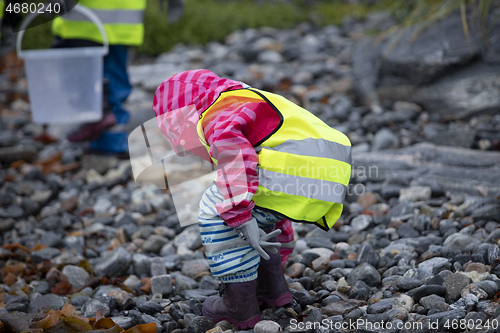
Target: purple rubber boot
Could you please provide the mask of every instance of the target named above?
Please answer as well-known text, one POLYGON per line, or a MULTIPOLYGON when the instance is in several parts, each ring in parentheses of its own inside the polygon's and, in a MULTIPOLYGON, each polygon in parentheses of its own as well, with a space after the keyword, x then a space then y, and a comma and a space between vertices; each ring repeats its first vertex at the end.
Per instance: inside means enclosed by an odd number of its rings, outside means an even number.
MULTIPOLYGON (((258 278, 257 297, 259 305, 267 304, 267 306, 272 308, 286 305, 287 304, 292 303, 293 299, 283 273, 280 254, 274 254, 267 252, 271 258, 267 261, 263 259, 260 260, 260 264, 258 270, 258 278)), ((267 241, 269 242, 275 242, 278 240, 273 238, 267 241)))
POLYGON ((211 319, 216 323, 225 320, 231 323, 240 329, 253 328, 261 319, 261 315, 256 296, 257 280, 246 282, 230 283, 224 284, 224 290, 222 297, 218 296, 210 296, 204 301, 203 308, 203 315, 211 319))

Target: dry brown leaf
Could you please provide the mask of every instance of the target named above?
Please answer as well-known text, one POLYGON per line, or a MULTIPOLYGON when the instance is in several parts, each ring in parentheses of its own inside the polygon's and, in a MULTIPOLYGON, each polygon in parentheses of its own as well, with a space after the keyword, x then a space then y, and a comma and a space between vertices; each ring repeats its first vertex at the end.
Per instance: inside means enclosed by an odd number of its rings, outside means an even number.
POLYGON ((76 330, 81 331, 92 331, 92 326, 86 322, 76 317, 68 317, 63 320, 68 324, 75 328, 76 330))
POLYGON ((122 333, 123 331, 123 329, 117 325, 116 325, 112 327, 112 328, 100 330, 95 330, 88 332, 91 333, 122 333))
POLYGON ((10 287, 11 286, 17 281, 17 276, 13 274, 10 272, 9 271, 5 277, 3 277, 3 283, 10 287))
POLYGON ((141 281, 142 286, 140 288, 141 291, 146 294, 150 292, 151 290, 151 282, 150 278, 142 278, 141 281))
POLYGON ((32 251, 35 251, 47 248, 48 246, 38 243, 33 247, 32 251))
POLYGON ((51 289, 51 293, 58 295, 66 295, 70 294, 73 289, 71 284, 68 283, 70 282, 63 281, 58 283, 52 288, 51 289))
POLYGON ((76 310, 75 306, 74 306, 69 303, 65 303, 65 304, 61 310, 60 309, 61 316, 66 317, 70 317, 75 316, 75 310, 76 310))
MULTIPOLYGON (((52 310, 45 312, 42 316, 34 318, 30 325, 30 333, 74 333, 78 332, 99 333, 156 333, 156 324, 152 323, 135 326, 125 331, 119 326, 114 323, 112 319, 104 317, 100 310, 94 318, 88 318, 80 317, 75 314, 75 307, 66 302, 61 310, 52 310)), ((0 325, 0 333, 2 332, 0 325)))
POLYGON ((96 314, 95 318, 96 322, 94 325, 98 323, 97 322, 103 318, 104 318, 104 317, 101 310, 99 310, 96 314))
POLYGON ((41 317, 37 317, 31 321, 30 327, 44 330, 56 324, 60 321, 60 310, 50 310, 42 315, 41 317))
POLYGON ((116 326, 116 325, 112 319, 108 318, 101 318, 93 325, 93 329, 95 330, 108 329, 114 328, 112 327, 116 326))
POLYGON ((3 248, 7 249, 11 251, 15 251, 17 249, 21 249, 29 253, 30 251, 29 249, 22 245, 18 243, 10 243, 2 245, 2 249, 3 248))
POLYGON ((11 167, 16 169, 23 165, 24 164, 26 164, 26 162, 22 160, 18 161, 16 161, 12 163, 11 162, 11 167))
POLYGON ((123 332, 124 333, 155 333, 157 332, 157 328, 155 323, 147 323, 149 324, 144 324, 135 326, 123 332))
POLYGON ((77 169, 81 166, 81 162, 74 162, 76 163, 64 164, 55 164, 50 166, 47 173, 54 172, 58 174, 61 174, 65 172, 70 171, 77 169))
POLYGON ((33 164, 36 165, 43 167, 42 168, 42 170, 44 166, 48 166, 52 164, 59 163, 61 160, 62 156, 62 152, 60 151, 59 151, 47 158, 38 160, 33 164))

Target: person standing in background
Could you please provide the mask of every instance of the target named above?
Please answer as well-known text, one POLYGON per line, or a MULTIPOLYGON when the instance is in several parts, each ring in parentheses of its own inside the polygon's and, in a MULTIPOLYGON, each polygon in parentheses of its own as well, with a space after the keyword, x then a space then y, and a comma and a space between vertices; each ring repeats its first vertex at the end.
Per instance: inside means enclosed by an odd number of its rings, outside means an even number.
MULTIPOLYGON (((101 121, 84 125, 69 133, 68 140, 72 142, 83 142, 90 141, 91 149, 104 152, 117 153, 123 153, 127 151, 127 132, 124 126, 129 122, 130 114, 123 108, 122 104, 128 97, 132 90, 127 72, 128 52, 130 46, 140 46, 144 39, 144 13, 146 6, 146 0, 80 0, 79 3, 94 11, 104 24, 109 42, 109 53, 104 60, 104 76, 105 80, 103 112, 103 117, 101 121)), ((53 20, 52 31, 55 36, 53 47, 58 48, 98 46, 102 44, 102 37, 95 25, 77 12, 69 11, 68 13, 53 20)))
MULTIPOLYGON (((92 150, 110 153, 127 154, 128 148, 126 125, 129 121, 130 115, 122 106, 132 91, 127 71, 128 51, 131 46, 141 46, 144 40, 144 14, 146 7, 146 0, 80 0, 79 3, 93 10, 102 21, 108 36, 109 46, 109 53, 104 60, 104 75, 105 81, 103 111, 103 119, 99 122, 83 125, 68 135, 68 140, 72 142, 83 142, 90 141, 90 146, 92 150)), ((72 47, 98 46, 102 44, 102 38, 96 26, 77 13, 71 11, 53 21, 52 30, 55 37, 53 47, 59 48, 72 47)), ((161 3, 167 1, 167 16, 169 24, 177 23, 183 15, 184 9, 184 0, 161 0, 161 3)))

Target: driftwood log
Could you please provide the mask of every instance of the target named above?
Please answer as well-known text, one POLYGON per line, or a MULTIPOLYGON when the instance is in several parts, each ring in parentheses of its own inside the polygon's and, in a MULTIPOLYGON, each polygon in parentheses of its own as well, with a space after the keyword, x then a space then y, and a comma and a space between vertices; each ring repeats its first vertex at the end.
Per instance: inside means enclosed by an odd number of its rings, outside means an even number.
POLYGON ((391 178, 407 179, 411 184, 429 186, 435 191, 459 193, 492 197, 500 196, 500 152, 484 151, 453 147, 438 146, 428 143, 422 143, 406 148, 380 151, 354 154, 353 159, 353 176, 360 178, 364 178, 368 181, 378 182, 382 183, 391 178))

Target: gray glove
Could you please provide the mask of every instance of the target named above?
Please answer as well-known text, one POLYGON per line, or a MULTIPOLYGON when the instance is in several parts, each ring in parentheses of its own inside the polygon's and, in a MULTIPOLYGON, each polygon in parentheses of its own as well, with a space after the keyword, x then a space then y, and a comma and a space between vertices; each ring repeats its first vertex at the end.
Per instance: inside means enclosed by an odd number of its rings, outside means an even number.
POLYGON ((268 234, 258 227, 256 219, 252 218, 251 220, 236 228, 235 229, 236 233, 259 253, 264 260, 268 260, 271 258, 269 256, 263 248, 267 249, 270 253, 277 254, 281 245, 282 244, 278 242, 272 243, 266 241, 280 234, 281 234, 281 230, 276 230, 268 234))

